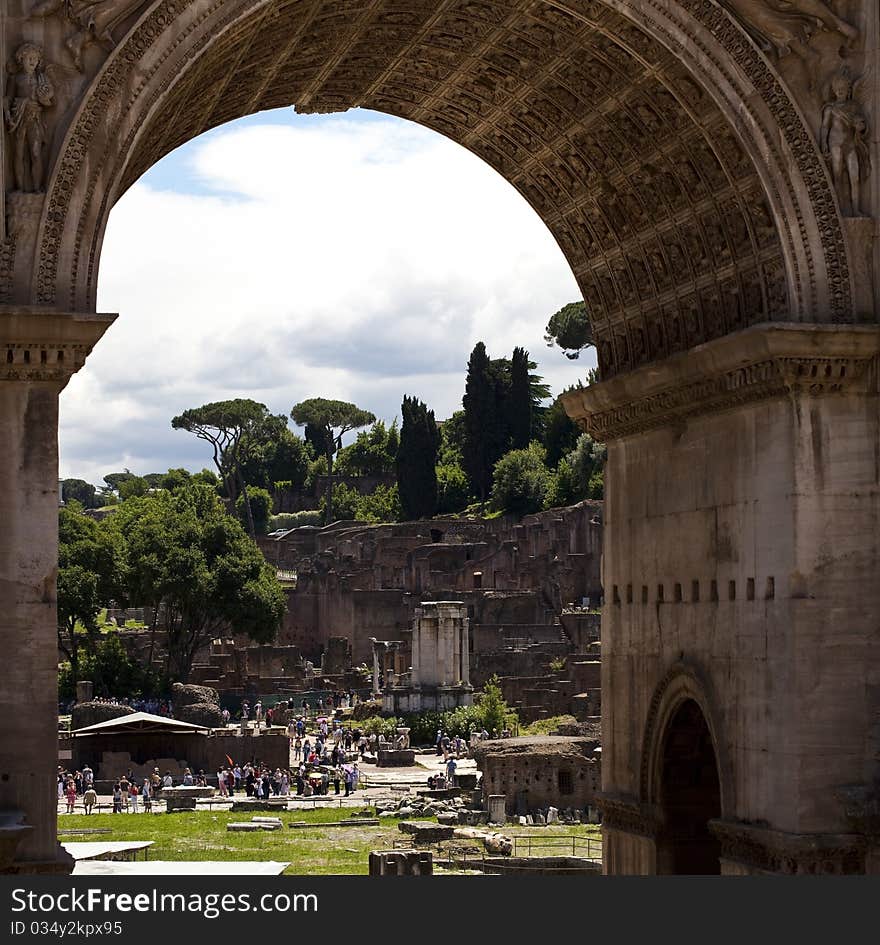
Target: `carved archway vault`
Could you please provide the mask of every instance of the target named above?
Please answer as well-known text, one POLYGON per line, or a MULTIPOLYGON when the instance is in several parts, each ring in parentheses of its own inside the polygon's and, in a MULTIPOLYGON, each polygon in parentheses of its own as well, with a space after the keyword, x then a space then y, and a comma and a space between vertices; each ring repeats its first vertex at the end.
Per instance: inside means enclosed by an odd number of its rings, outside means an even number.
POLYGON ((97 69, 56 140, 54 160, 33 250, 33 271, 16 259, 7 301, 94 312, 102 239, 109 211, 122 193, 162 156, 211 127, 257 111, 291 104, 309 114, 362 106, 416 121, 450 137, 487 161, 522 193, 550 228, 570 263, 588 305, 604 378, 759 322, 848 322, 856 319, 843 229, 832 184, 810 128, 757 44, 717 0, 190 0, 129 3, 129 30, 97 69))

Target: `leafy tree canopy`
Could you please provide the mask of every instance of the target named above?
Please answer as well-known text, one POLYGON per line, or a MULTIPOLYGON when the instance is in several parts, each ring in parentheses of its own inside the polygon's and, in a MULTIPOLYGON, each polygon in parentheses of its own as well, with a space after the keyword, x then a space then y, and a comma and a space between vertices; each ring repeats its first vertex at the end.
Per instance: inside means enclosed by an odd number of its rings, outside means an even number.
MULTIPOLYGON (((212 445, 214 463, 223 482, 229 507, 233 509, 239 493, 247 491, 242 469, 242 442, 264 422, 269 415, 268 408, 263 404, 250 399, 238 399, 210 403, 187 410, 171 420, 172 429, 183 429, 212 445)), ((244 506, 249 535, 255 534, 249 503, 245 502, 244 506)))
POLYGON ((359 432, 354 442, 340 449, 334 462, 336 473, 344 475, 377 477, 393 474, 395 467, 395 460, 400 441, 400 435, 396 419, 387 429, 384 421, 378 420, 367 430, 359 432))
POLYGON ((545 340, 549 347, 558 346, 569 360, 577 359, 583 349, 593 344, 592 330, 584 301, 576 301, 566 305, 551 317, 545 329, 545 340))
POLYGON ((375 423, 377 417, 352 403, 322 398, 311 398, 294 405, 291 411, 291 417, 297 425, 311 428, 312 442, 324 443, 324 453, 327 463, 327 484, 324 500, 325 520, 328 524, 335 520, 333 514, 333 457, 341 449, 342 438, 345 433, 375 423))
POLYGON ((164 634, 168 658, 166 673, 167 679, 187 681, 196 652, 218 634, 240 633, 258 642, 271 642, 279 628, 285 606, 283 592, 272 569, 237 519, 227 513, 215 491, 210 486, 190 484, 172 493, 163 491, 123 502, 106 523, 126 538, 129 599, 156 609, 159 630, 164 634))
POLYGON ((550 481, 550 474, 545 462, 545 450, 537 442, 533 442, 527 449, 510 451, 498 461, 493 472, 493 485, 491 499, 493 508, 521 516, 542 511, 550 481))
POLYGON ((61 493, 62 501, 66 503, 72 500, 80 503, 83 508, 94 508, 99 506, 96 487, 92 484, 80 479, 73 478, 63 479, 61 486, 61 493))

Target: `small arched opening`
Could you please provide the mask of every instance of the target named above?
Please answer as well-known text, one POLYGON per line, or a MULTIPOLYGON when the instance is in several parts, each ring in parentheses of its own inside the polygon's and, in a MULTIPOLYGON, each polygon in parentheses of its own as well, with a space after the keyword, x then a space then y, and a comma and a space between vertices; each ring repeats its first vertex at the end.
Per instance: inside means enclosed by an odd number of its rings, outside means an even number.
POLYGON ((673 874, 708 875, 720 873, 719 843, 709 830, 709 822, 721 816, 721 795, 717 759, 710 730, 700 707, 694 699, 687 699, 677 708, 668 725, 662 746, 660 797, 664 828, 658 840, 658 866, 660 872, 673 874))

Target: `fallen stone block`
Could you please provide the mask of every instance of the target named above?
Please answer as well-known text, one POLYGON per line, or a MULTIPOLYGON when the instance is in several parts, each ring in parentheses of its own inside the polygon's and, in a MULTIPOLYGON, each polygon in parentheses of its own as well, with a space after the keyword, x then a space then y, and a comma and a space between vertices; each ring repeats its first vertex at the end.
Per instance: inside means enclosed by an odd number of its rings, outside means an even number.
POLYGON ((227 831, 232 832, 256 832, 262 829, 260 824, 249 822, 231 822, 227 824, 227 831))
POLYGON ((398 826, 401 831, 411 835, 415 844, 431 844, 450 839, 454 836, 454 827, 445 825, 402 821, 398 826))

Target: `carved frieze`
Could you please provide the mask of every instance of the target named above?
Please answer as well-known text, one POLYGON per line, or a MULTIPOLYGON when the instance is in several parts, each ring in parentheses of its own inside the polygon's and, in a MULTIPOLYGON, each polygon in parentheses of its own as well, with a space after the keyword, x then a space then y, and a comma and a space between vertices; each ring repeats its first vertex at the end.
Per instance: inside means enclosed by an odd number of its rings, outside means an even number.
POLYGON ((743 866, 751 872, 791 875, 854 875, 864 873, 865 839, 857 834, 797 834, 770 829, 739 821, 714 820, 709 822, 709 829, 720 842, 720 859, 743 866))
POLYGON ((810 44, 813 34, 821 30, 838 34, 845 43, 853 43, 859 36, 858 29, 838 16, 824 0, 722 0, 723 4, 733 12, 764 51, 772 53, 779 57, 794 54, 804 60, 813 68, 821 56, 810 44))
POLYGON ((37 0, 30 9, 30 19, 44 19, 56 17, 63 21, 65 29, 64 46, 70 56, 74 66, 80 72, 84 71, 84 53, 90 46, 97 46, 107 54, 114 49, 117 41, 113 31, 129 16, 145 4, 145 0, 37 0))
MULTIPOLYGON (((831 329, 760 325, 700 346, 686 359, 672 359, 653 366, 642 380, 639 373, 562 395, 568 413, 597 441, 606 441, 681 422, 697 416, 785 394, 820 396, 866 390, 876 382, 880 344, 880 330, 867 328, 831 329), (807 336, 809 332, 824 332, 827 353, 818 355, 807 336)), ((700 307, 708 324, 735 333, 738 325, 752 320, 738 286, 728 281, 719 293, 706 294, 699 307, 684 305, 679 319, 667 314, 665 320, 672 350, 696 346, 701 340, 700 307)))

